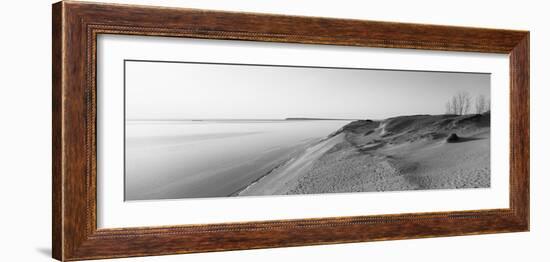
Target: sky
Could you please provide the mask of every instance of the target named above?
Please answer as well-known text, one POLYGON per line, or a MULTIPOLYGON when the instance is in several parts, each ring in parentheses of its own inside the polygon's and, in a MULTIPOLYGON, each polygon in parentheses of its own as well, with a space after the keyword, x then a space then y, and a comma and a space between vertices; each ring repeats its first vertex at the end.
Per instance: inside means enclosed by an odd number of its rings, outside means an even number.
POLYGON ((204 119, 281 119, 295 117, 357 119, 381 119, 402 115, 425 114, 445 114, 445 103, 458 92, 465 91, 471 95, 473 100, 480 95, 490 98, 490 74, 378 70, 252 65, 243 65, 125 61, 125 89, 126 119, 131 120, 204 119))

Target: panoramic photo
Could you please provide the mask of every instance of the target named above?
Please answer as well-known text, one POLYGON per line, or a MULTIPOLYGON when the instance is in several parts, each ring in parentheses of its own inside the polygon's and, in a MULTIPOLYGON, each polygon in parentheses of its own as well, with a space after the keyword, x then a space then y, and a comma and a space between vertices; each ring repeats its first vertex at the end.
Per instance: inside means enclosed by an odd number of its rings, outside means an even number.
POLYGON ((490 167, 490 74, 476 73, 412 71, 294 66, 125 60, 125 200, 143 200, 252 196, 451 189, 490 188, 490 167))

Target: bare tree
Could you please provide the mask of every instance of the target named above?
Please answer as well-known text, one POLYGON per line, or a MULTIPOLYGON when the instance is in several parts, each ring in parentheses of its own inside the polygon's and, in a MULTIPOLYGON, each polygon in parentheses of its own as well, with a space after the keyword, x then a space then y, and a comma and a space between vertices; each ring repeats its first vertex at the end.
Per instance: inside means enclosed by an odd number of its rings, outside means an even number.
POLYGON ((450 114, 463 115, 468 114, 470 110, 471 106, 471 97, 468 92, 463 91, 458 93, 449 100, 446 104, 446 113, 450 114))
POLYGON ((460 114, 458 102, 458 100, 457 96, 455 96, 452 98, 451 105, 452 113, 455 114, 460 114))
POLYGON ((461 92, 457 95, 460 97, 462 106, 462 114, 464 115, 469 113, 472 106, 472 98, 468 92, 461 92))
POLYGON ((487 105, 484 103, 486 103, 485 96, 483 95, 479 95, 476 99, 476 113, 479 114, 480 114, 486 111, 487 105))
POLYGON ((487 99, 486 99, 484 95, 479 95, 476 99, 475 109, 477 114, 485 113, 485 112, 489 111, 490 107, 490 101, 487 99))

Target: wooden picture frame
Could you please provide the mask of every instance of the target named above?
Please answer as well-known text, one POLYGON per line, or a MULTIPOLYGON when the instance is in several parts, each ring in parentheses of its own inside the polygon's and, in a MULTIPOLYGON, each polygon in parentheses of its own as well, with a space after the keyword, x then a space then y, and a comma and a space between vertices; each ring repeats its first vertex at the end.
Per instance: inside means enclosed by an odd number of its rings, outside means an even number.
POLYGON ((105 4, 64 1, 53 5, 53 44, 52 48, 53 78, 52 82, 53 172, 52 198, 53 206, 52 237, 53 257, 61 261, 248 249, 434 237, 529 231, 529 31, 520 31, 321 18, 197 10, 191 9, 105 4), (219 39, 391 48, 494 53, 508 54, 510 59, 510 208, 504 209, 363 216, 286 220, 259 222, 231 223, 112 229, 98 229, 96 211, 96 42, 98 34, 111 34, 219 39))

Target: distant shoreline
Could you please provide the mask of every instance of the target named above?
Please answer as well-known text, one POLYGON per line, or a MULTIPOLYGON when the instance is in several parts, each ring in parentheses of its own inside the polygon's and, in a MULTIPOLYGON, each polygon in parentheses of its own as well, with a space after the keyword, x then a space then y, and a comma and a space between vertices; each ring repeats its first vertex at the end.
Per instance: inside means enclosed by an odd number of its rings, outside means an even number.
POLYGON ((284 119, 126 119, 127 122, 160 122, 164 121, 169 122, 188 121, 192 122, 211 121, 259 121, 257 122, 266 121, 322 121, 355 121, 361 119, 350 119, 328 118, 286 118, 284 119))
POLYGON ((283 120, 288 121, 293 121, 310 120, 323 120, 344 121, 349 121, 362 120, 360 119, 349 119, 331 118, 286 118, 283 120))

